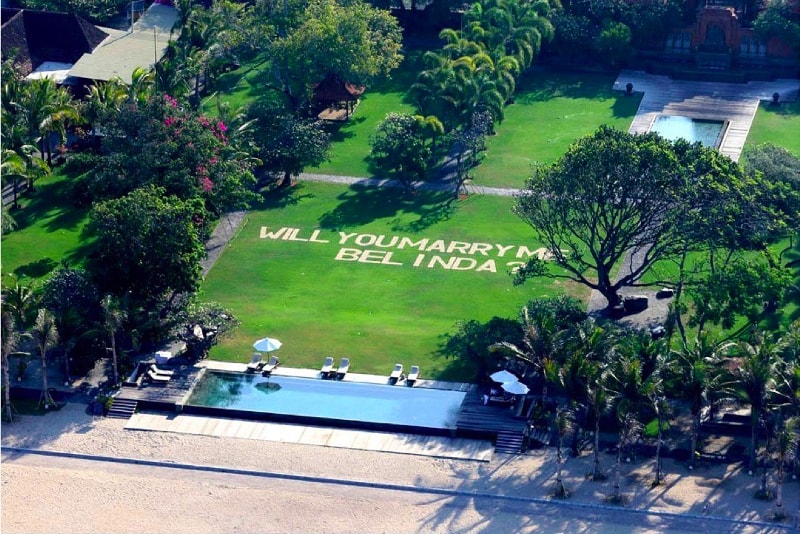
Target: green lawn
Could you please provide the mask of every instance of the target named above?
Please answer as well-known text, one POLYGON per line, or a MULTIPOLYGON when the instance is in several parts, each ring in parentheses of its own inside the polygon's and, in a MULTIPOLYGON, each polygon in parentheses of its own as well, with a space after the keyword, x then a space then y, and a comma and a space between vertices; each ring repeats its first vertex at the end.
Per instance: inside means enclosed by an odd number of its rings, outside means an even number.
POLYGON ((16 230, 2 237, 3 274, 11 273, 36 279, 45 277, 64 260, 73 266, 81 265, 85 258, 87 242, 81 236, 88 219, 88 210, 75 209, 68 197, 69 179, 57 169, 52 176, 38 180, 36 184, 37 192, 28 198, 21 198, 21 209, 10 212, 18 226, 16 230))
POLYGON ((506 108, 504 121, 496 127, 497 134, 488 139, 486 159, 474 172, 474 182, 479 185, 497 187, 522 187, 533 162, 551 163, 563 155, 569 145, 578 138, 593 133, 602 123, 627 131, 640 103, 641 95, 625 96, 620 92, 611 89, 616 78, 616 74, 600 75, 543 70, 537 70, 522 79, 515 95, 515 103, 506 108))
MULTIPOLYGON (((225 74, 220 77, 214 88, 214 92, 219 95, 220 100, 230 103, 232 109, 243 107, 265 95, 271 90, 266 87, 265 72, 269 65, 266 59, 261 56, 257 57, 243 64, 240 68, 225 74)), ((217 97, 213 94, 204 98, 202 106, 205 113, 216 115, 217 97)))
POLYGON ((777 106, 762 102, 756 114, 746 141, 746 145, 754 145, 768 142, 783 147, 800 157, 800 101, 784 103, 777 106))
POLYGON ((421 69, 421 57, 425 50, 412 49, 404 51, 405 58, 399 67, 392 74, 390 79, 383 80, 367 88, 354 114, 346 122, 330 124, 329 129, 332 135, 332 144, 329 160, 316 168, 308 168, 307 172, 347 176, 366 177, 372 175, 367 158, 370 153, 369 139, 373 135, 378 124, 391 112, 404 113, 415 113, 415 107, 407 100, 406 93, 408 89, 416 80, 417 75, 421 69))
MULTIPOLYGON (((240 329, 212 351, 211 358, 243 362, 248 359, 253 341, 264 336, 278 337, 285 344, 280 352, 283 363, 295 367, 316 367, 326 355, 351 357, 353 372, 386 374, 396 362, 421 365, 426 377, 469 378, 447 369, 449 362, 435 355, 442 335, 453 331, 454 324, 461 319, 487 320, 495 315, 511 318, 528 299, 566 293, 566 285, 545 280, 514 288, 508 270, 522 244, 533 250, 539 246, 527 239, 531 230, 510 212, 511 198, 475 197, 448 207, 446 195, 421 194, 410 201, 401 200, 396 191, 347 189, 325 184, 302 183, 282 197, 270 197, 262 208, 249 213, 245 226, 206 278, 201 298, 222 303, 243 320, 240 329), (318 239, 329 243, 260 238, 262 226, 275 233, 284 227, 300 229, 297 238, 318 239), (454 240, 457 247, 513 245, 501 258, 496 249, 484 256, 476 251, 445 252, 454 240), (403 236, 415 242, 428 238, 429 252, 398 244, 403 236), (339 232, 361 235, 361 245, 352 245, 355 236, 341 244, 339 232), (363 262, 343 260, 372 249, 363 262), (381 242, 367 245, 376 236, 384 236, 381 242), (445 268, 434 256, 454 268, 445 268)), ((573 288, 581 298, 585 292, 573 288)))

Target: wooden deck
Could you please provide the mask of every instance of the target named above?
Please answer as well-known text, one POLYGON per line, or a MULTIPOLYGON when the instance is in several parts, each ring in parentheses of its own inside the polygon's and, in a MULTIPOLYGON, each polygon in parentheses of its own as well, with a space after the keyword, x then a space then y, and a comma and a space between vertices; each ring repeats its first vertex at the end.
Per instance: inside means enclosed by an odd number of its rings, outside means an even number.
POLYGON ((122 387, 117 398, 124 400, 132 400, 153 407, 174 409, 175 405, 182 404, 203 371, 200 367, 185 366, 181 368, 174 369, 175 373, 167 384, 154 384, 144 380, 139 387, 122 387))
POLYGON ((460 412, 456 422, 457 431, 461 434, 475 436, 494 437, 501 432, 517 433, 521 434, 525 431, 526 423, 526 417, 515 417, 515 411, 507 405, 484 405, 479 391, 474 390, 467 393, 462 403, 460 412))
POLYGON ((629 129, 630 133, 647 133, 657 115, 677 115, 700 119, 728 121, 728 127, 719 149, 733 160, 738 161, 760 101, 771 101, 773 92, 779 93, 781 102, 796 100, 800 81, 787 79, 770 82, 751 82, 743 84, 673 80, 666 76, 653 75, 638 71, 622 71, 614 84, 614 89, 624 91, 627 83, 632 83, 634 92, 644 93, 637 113, 629 129))

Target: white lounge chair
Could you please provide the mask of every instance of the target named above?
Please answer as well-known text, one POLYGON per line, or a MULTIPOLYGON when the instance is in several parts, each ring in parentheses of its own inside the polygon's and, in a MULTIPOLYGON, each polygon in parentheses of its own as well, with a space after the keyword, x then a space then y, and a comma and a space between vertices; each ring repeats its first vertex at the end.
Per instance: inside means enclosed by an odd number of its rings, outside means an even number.
POLYGON ((170 377, 174 375, 174 371, 168 370, 166 370, 158 368, 156 364, 151 364, 150 368, 155 374, 170 377))
POLYGON ((406 382, 408 386, 413 386, 417 379, 418 379, 420 370, 418 366, 414 365, 416 366, 412 366, 408 375, 406 378, 406 382))
POLYGON ((157 374, 152 371, 152 369, 148 369, 147 374, 148 377, 152 383, 165 384, 170 381, 171 377, 157 374))
POLYGON ((254 353, 250 361, 247 365, 247 372, 254 372, 260 369, 264 364, 262 361, 262 355, 259 353, 254 353))
POLYGON ((268 362, 264 366, 262 370, 262 376, 266 376, 272 373, 276 367, 280 364, 278 356, 271 356, 268 362))
POLYGON ((401 378, 403 371, 403 364, 397 363, 391 373, 389 379, 390 383, 395 384, 401 378))
POLYGON ((334 357, 326 357, 320 370, 322 378, 328 378, 333 371, 334 361, 334 357))
POLYGON ((349 358, 342 358, 339 366, 336 372, 336 378, 340 380, 344 378, 348 371, 350 365, 349 358))

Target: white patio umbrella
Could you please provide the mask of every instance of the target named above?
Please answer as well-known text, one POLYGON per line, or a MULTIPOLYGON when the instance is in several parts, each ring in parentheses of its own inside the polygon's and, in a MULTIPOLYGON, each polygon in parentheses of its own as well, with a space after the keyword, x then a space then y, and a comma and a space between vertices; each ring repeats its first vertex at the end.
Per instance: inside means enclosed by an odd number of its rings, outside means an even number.
POLYGON ((529 388, 524 384, 516 380, 503 383, 501 387, 508 393, 515 395, 523 395, 529 393, 529 388))
POLYGON ((495 382, 500 383, 504 383, 509 382, 518 381, 518 377, 512 373, 504 369, 505 370, 498 371, 490 375, 490 378, 495 382))
POLYGON ((254 349, 261 352, 271 352, 279 349, 283 345, 279 340, 272 338, 266 337, 257 341, 253 345, 254 349))

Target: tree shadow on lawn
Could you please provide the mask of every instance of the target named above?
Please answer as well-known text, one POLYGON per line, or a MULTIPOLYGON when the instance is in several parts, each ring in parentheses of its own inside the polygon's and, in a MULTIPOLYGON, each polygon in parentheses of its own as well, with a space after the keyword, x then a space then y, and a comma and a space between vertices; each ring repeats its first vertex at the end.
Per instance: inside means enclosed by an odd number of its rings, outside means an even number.
POLYGON ((379 219, 393 218, 391 225, 392 231, 418 232, 450 217, 454 209, 452 193, 448 192, 423 192, 415 191, 409 194, 400 188, 387 187, 383 188, 367 188, 359 186, 352 186, 336 197, 342 201, 337 207, 321 216, 319 222, 322 228, 333 230, 361 226, 379 219), (411 220, 403 215, 418 215, 417 219, 411 220))
POLYGON ((347 120, 338 122, 326 121, 323 124, 323 129, 330 134, 330 143, 338 143, 355 136, 356 135, 351 128, 358 124, 363 123, 367 118, 363 116, 357 117, 350 116, 347 120))
POLYGON ((515 102, 523 104, 530 104, 536 102, 543 102, 559 97, 576 99, 580 98, 587 99, 608 98, 614 79, 610 74, 591 74, 567 72, 548 69, 538 69, 523 76, 515 94, 515 102))
POLYGON ((25 194, 28 201, 24 203, 21 209, 12 211, 12 215, 17 224, 18 230, 22 230, 32 225, 38 221, 47 220, 43 227, 49 232, 56 232, 62 230, 73 230, 86 220, 87 210, 78 208, 72 204, 68 181, 64 180, 51 183, 40 184, 36 186, 36 190, 25 194))
POLYGON ((261 191, 261 200, 251 204, 250 209, 256 211, 261 211, 277 209, 298 205, 302 200, 314 198, 315 194, 305 191, 302 183, 296 183, 291 186, 280 186, 274 185, 261 191))

